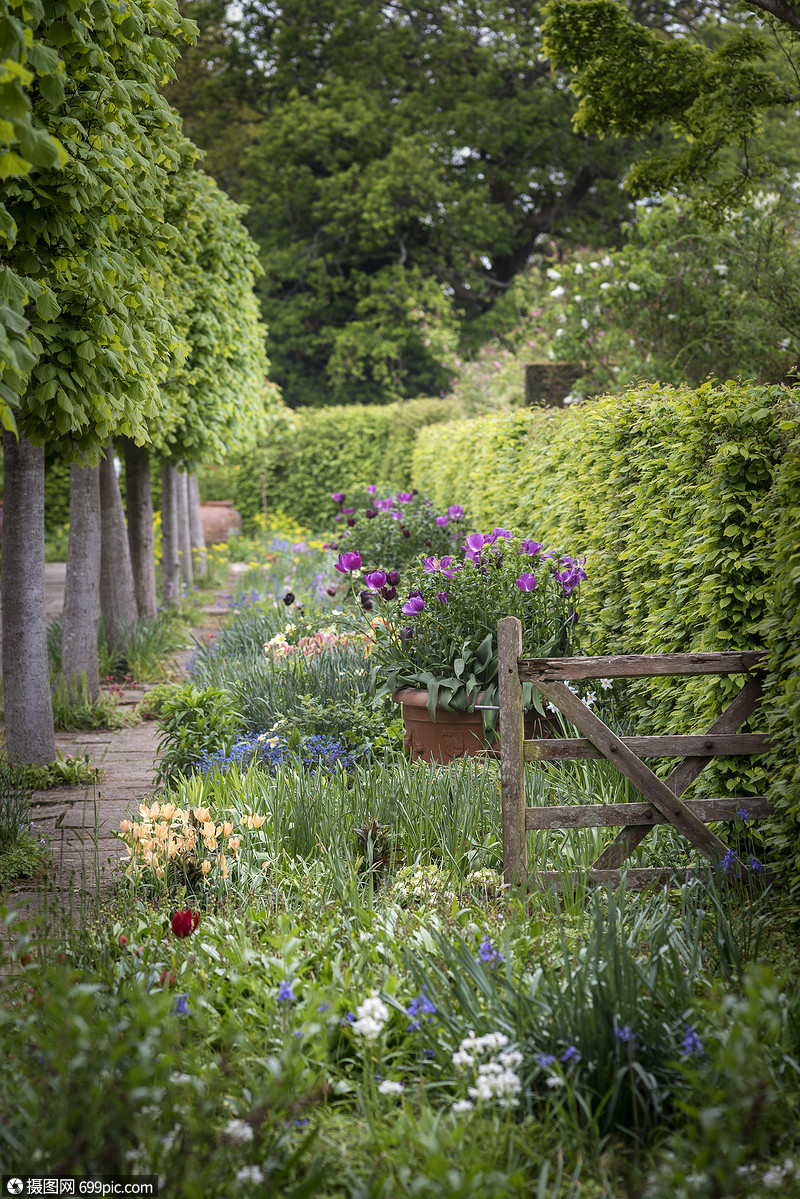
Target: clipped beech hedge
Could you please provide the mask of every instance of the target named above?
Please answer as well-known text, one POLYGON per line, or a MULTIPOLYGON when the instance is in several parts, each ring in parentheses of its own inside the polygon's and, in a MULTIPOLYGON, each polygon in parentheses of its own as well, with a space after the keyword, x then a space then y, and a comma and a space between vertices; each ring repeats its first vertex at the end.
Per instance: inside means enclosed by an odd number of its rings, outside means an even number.
POLYGON ((231 459, 222 467, 203 470, 201 477, 202 497, 231 499, 244 518, 245 532, 252 530, 265 498, 268 506, 313 529, 325 528, 336 510, 330 499, 333 491, 351 492, 372 483, 387 489, 405 489, 411 486, 413 451, 418 431, 439 422, 456 421, 462 409, 454 400, 421 399, 374 406, 352 405, 294 410, 271 442, 231 459))
MULTIPOLYGON (((524 410, 423 430, 414 453, 413 484, 440 504, 457 501, 476 517, 479 530, 512 523, 552 547, 587 554, 588 583, 584 585, 582 653, 676 652, 766 647, 770 656, 765 704, 747 728, 768 727, 775 744, 771 757, 751 761, 720 760, 697 781, 694 794, 767 794, 778 803, 782 818, 769 826, 770 850, 800 889, 800 555, 800 390, 732 382, 706 384, 696 390, 652 384, 566 410, 524 410)), ((702 732, 741 687, 742 679, 708 678, 635 682, 635 731, 702 732)))

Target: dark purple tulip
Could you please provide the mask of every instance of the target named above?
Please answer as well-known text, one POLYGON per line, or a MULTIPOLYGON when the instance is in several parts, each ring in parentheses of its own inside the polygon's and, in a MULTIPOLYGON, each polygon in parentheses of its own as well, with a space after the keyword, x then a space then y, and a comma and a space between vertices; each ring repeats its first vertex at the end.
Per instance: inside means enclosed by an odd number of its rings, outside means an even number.
POLYGON ((394 600, 397 596, 397 591, 395 587, 384 586, 381 590, 381 595, 384 600, 389 601, 394 600))
POLYGON ((347 522, 348 527, 354 527, 357 523, 354 517, 351 516, 347 518, 347 522))
POLYGON ((338 548, 338 543, 326 543, 323 547, 323 549, 336 551, 338 548))
POLYGON ((362 560, 360 554, 356 551, 351 551, 340 555, 334 568, 341 573, 350 573, 361 568, 362 564, 362 560))
POLYGON ((414 630, 411 626, 407 626, 400 631, 400 636, 401 640, 411 640, 414 636, 414 630))
POLYGON ((326 593, 331 597, 335 597, 337 593, 337 587, 333 585, 326 588, 326 593))
POLYGON ((446 591, 442 590, 437 593, 437 598, 441 603, 446 604, 448 603, 448 596, 446 591))
POLYGON ((401 531, 402 535, 406 538, 410 538, 410 531, 406 528, 402 528, 401 531))
POLYGON ((378 514, 376 509, 369 507, 365 510, 365 517, 368 519, 374 519, 378 514))
POLYGON ((295 599, 295 595, 290 590, 283 596, 283 601, 286 606, 289 606, 294 603, 295 599))
POLYGON ((346 498, 346 493, 336 492, 332 494, 332 500, 338 504, 342 504, 346 498))
POLYGON ((360 593, 359 599, 362 607, 366 612, 372 610, 373 606, 371 597, 372 593, 367 590, 365 590, 360 593))
POLYGON ((390 570, 387 574, 387 582, 389 586, 396 587, 400 580, 400 573, 395 570, 390 570))

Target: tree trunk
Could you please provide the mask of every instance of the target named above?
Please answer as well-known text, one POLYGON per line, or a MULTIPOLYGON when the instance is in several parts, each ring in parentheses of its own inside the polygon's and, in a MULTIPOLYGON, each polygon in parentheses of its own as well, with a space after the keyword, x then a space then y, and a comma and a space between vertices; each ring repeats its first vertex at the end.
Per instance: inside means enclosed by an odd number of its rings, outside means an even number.
POLYGON ((32 445, 28 439, 5 430, 3 434, 4 464, 4 509, 2 551, 2 647, 6 744, 9 762, 44 765, 56 759, 47 644, 44 537, 44 450, 32 445))
POLYGON ((157 603, 154 549, 154 527, 149 455, 146 449, 135 444, 130 438, 126 438, 124 444, 128 538, 133 572, 137 609, 139 618, 155 619, 157 612, 157 603))
POLYGON ((191 590, 193 586, 193 571, 189 517, 188 484, 188 475, 180 470, 177 475, 178 505, 179 537, 180 566, 181 578, 187 590, 191 590))
POLYGON ((81 680, 85 676, 88 696, 93 700, 99 699, 99 681, 97 637, 101 551, 101 530, 99 469, 72 463, 70 478, 70 514, 69 537, 62 623, 62 672, 73 698, 78 699, 81 693, 81 680))
POLYGON ((164 607, 178 607, 180 590, 177 477, 177 469, 166 463, 162 469, 162 601, 164 607))
POLYGON ((207 553, 201 518, 199 490, 197 475, 194 471, 188 478, 188 495, 190 536, 195 574, 199 578, 204 578, 208 575, 207 553))
POLYGON ((126 631, 138 619, 133 576, 124 512, 114 464, 114 442, 110 443, 100 463, 101 541, 100 602, 107 644, 112 653, 122 648, 126 631))

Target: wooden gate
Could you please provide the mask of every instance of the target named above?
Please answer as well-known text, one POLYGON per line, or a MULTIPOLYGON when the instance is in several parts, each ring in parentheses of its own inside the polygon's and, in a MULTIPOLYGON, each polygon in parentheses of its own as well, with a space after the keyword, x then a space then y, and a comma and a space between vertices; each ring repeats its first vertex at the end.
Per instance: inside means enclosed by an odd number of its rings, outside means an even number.
MULTIPOLYGON (((738 809, 746 807, 749 819, 770 816, 774 806, 764 797, 681 800, 681 796, 715 756, 763 754, 769 747, 766 735, 737 733, 762 697, 764 653, 760 651, 712 652, 572 658, 522 659, 522 626, 516 617, 505 617, 498 622, 500 755, 504 878, 507 885, 526 886, 531 882, 559 885, 563 877, 557 872, 529 871, 527 859, 527 830, 618 826, 622 830, 593 864, 587 882, 616 884, 625 861, 656 824, 672 824, 713 863, 719 863, 729 849, 706 825, 710 822, 736 819, 738 809), (618 737, 566 684, 567 680, 731 674, 751 674, 742 691, 703 735, 618 737), (556 761, 603 757, 614 764, 645 797, 645 802, 526 808, 524 762, 528 761, 556 761), (570 720, 585 737, 524 741, 522 682, 533 682, 547 702, 570 720), (665 782, 655 775, 642 758, 683 757, 665 782)), ((668 882, 692 873, 685 871, 637 868, 627 870, 627 885, 640 888, 653 881, 668 882)), ((736 872, 745 873, 748 868, 737 861, 736 872)))

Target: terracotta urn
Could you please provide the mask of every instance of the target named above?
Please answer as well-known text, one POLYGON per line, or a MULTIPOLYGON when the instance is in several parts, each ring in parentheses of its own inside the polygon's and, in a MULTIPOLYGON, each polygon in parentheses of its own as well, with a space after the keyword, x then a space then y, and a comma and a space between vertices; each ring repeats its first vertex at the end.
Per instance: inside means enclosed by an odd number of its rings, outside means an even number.
MULTIPOLYGON (((497 736, 492 746, 487 748, 484 738, 482 712, 478 710, 468 711, 450 711, 437 706, 435 723, 431 718, 427 708, 428 694, 426 689, 402 688, 393 693, 392 699, 402 707, 405 730, 404 745, 414 761, 421 759, 446 764, 459 757, 468 756, 499 756, 499 742, 497 736)), ((525 738, 530 739, 550 736, 550 722, 533 711, 525 714, 525 738)), ((477 703, 482 702, 480 694, 477 703)))
POLYGON ((240 534, 242 530, 242 518, 240 514, 233 506, 233 501, 205 501, 200 506, 201 522, 206 546, 226 542, 231 534, 240 534))

